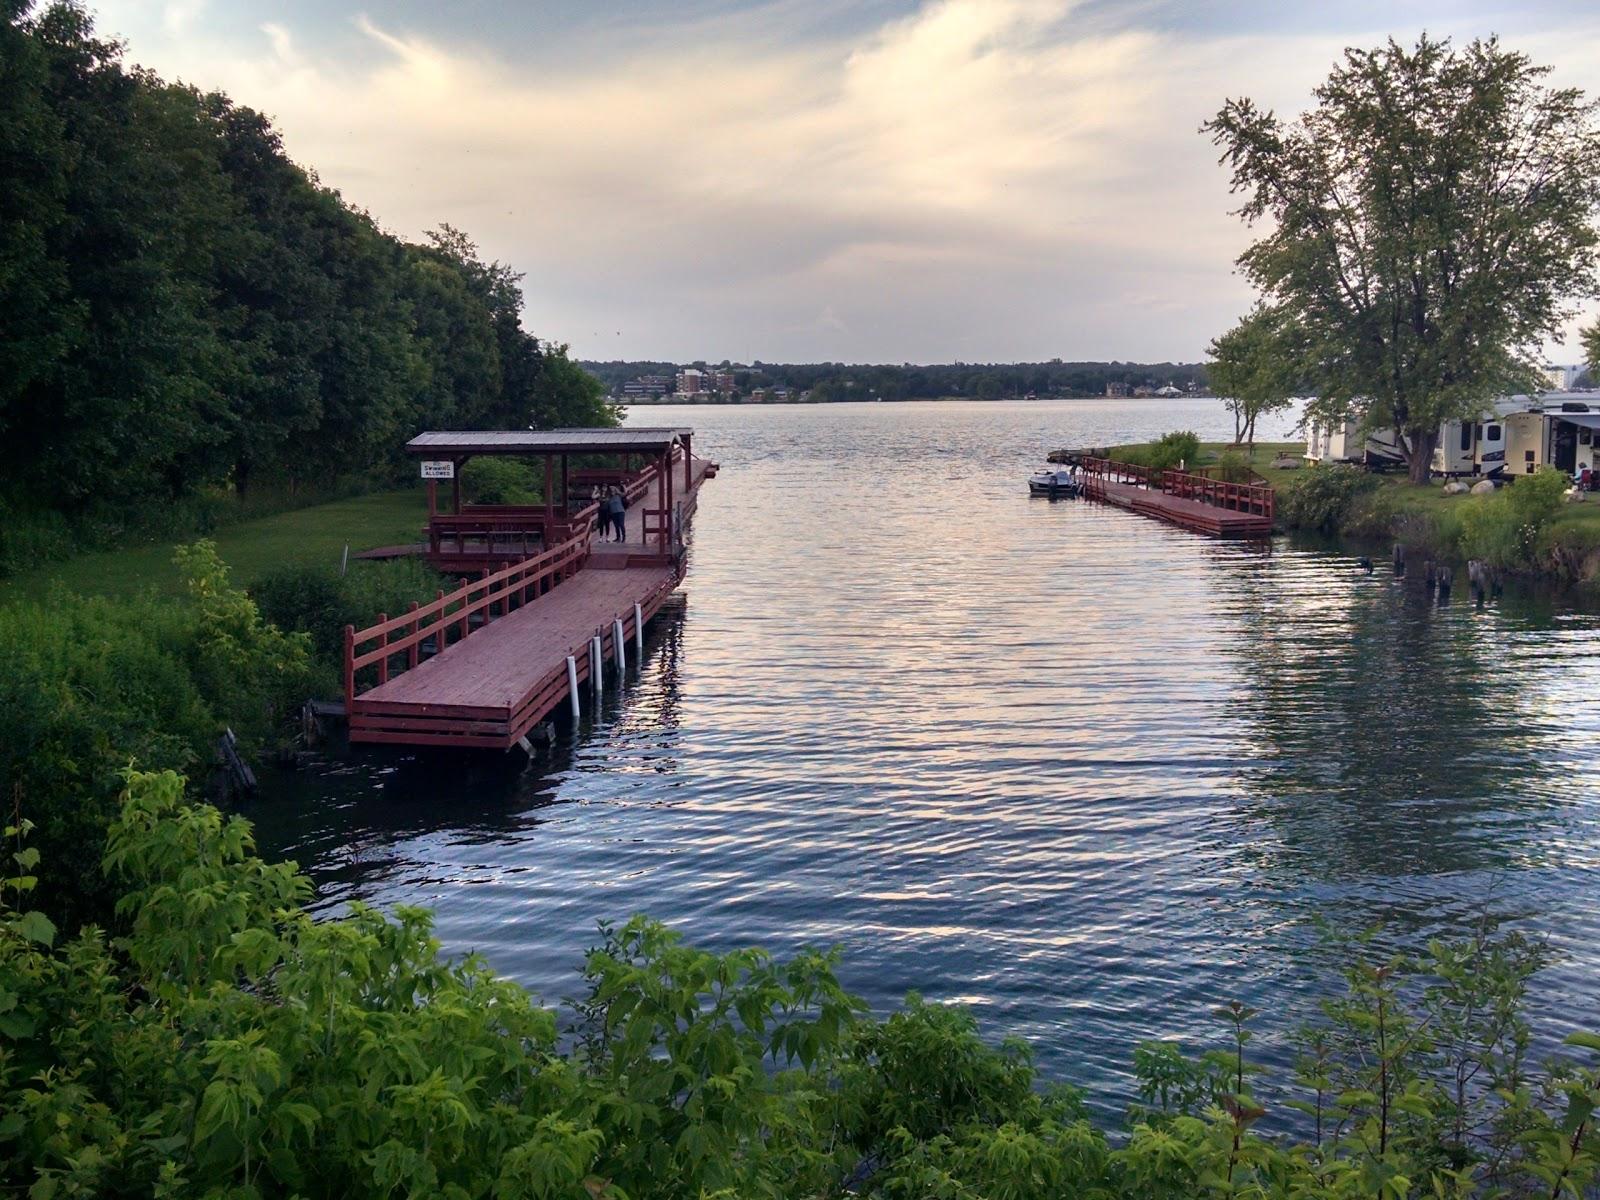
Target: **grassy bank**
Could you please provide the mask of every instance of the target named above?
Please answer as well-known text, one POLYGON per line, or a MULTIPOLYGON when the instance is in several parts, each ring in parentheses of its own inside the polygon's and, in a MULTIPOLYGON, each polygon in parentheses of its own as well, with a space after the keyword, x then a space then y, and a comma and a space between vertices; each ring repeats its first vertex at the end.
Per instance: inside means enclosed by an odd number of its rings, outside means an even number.
MULTIPOLYGON (((418 541, 426 516, 426 492, 417 487, 364 495, 234 524, 217 532, 213 539, 235 582, 247 587, 277 568, 287 565, 338 565, 346 543, 353 554, 372 547, 418 541)), ((171 597, 181 594, 184 584, 173 562, 173 542, 163 542, 119 550, 95 552, 40 567, 0 582, 0 601, 42 598, 59 581, 67 590, 82 595, 126 597, 151 588, 171 597)))
MULTIPOLYGON (((1403 472, 1372 473, 1345 466, 1272 467, 1272 460, 1282 454, 1300 458, 1303 443, 1259 443, 1248 455, 1221 442, 1203 443, 1188 465, 1200 469, 1217 466, 1227 456, 1245 456, 1252 470, 1278 491, 1278 522, 1282 529, 1316 531, 1376 545, 1403 544, 1411 554, 1446 563, 1478 559, 1509 573, 1585 582, 1600 580, 1600 494, 1572 502, 1561 495, 1564 488, 1553 480, 1525 478, 1490 495, 1448 494, 1443 479, 1415 485, 1403 472)), ((1110 456, 1136 461, 1150 453, 1154 443, 1109 447, 1110 456)))

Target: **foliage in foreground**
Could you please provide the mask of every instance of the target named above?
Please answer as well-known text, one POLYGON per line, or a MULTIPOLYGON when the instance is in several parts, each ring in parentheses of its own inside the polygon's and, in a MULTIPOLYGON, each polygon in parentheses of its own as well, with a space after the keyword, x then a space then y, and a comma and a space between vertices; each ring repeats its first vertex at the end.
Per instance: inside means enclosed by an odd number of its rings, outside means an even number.
POLYGON ((562 1012, 546 1010, 475 957, 443 962, 426 911, 400 907, 390 918, 360 905, 342 919, 311 920, 306 879, 255 857, 247 822, 186 802, 177 774, 130 772, 104 865, 123 890, 117 938, 89 926, 67 942, 33 904, 38 856, 21 825, 6 830, 15 872, 0 884, 0 1188, 32 1196, 629 1198, 782 1197, 980 1198, 1580 1196, 1596 1177, 1600 1037, 1574 1035, 1585 1062, 1532 1067, 1521 1007, 1542 951, 1513 935, 1433 948, 1419 976, 1398 958, 1372 963, 1358 950, 1343 992, 1302 1040, 1291 1111, 1267 1112, 1259 1102, 1245 1006, 1220 1009, 1227 1047, 1195 1061, 1168 1043, 1146 1044, 1135 1057, 1141 1100, 1115 1138, 1091 1122, 1073 1091, 1042 1090, 1024 1045, 988 1046, 965 1011, 917 1000, 880 1022, 839 986, 833 954, 806 953, 782 964, 753 949, 718 955, 696 950, 643 916, 609 929, 584 963, 584 995, 562 1012))
POLYGON ((58 593, 39 603, 14 603, 0 610, 0 706, 7 716, 0 742, 0 792, 7 807, 24 808, 37 824, 36 842, 62 883, 47 889, 50 912, 57 917, 108 916, 112 896, 100 875, 83 867, 96 859, 121 788, 119 768, 131 759, 204 777, 217 737, 229 726, 250 747, 269 739, 289 707, 306 698, 311 667, 306 640, 269 625, 246 595, 233 588, 211 542, 199 542, 178 552, 190 595, 185 603, 152 596, 122 601, 58 593))

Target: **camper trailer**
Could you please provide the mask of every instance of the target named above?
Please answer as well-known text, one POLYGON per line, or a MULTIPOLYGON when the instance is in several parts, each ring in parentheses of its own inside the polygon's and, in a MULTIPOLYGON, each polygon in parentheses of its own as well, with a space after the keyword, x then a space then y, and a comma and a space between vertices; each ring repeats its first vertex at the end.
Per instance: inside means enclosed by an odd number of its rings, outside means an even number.
POLYGON ((1308 463, 1345 463, 1356 461, 1356 452, 1361 443, 1358 423, 1354 420, 1347 420, 1340 424, 1324 424, 1313 422, 1308 425, 1307 447, 1304 456, 1308 463))
POLYGON ((1550 393, 1529 401, 1525 410, 1511 414, 1505 419, 1507 437, 1506 448, 1507 472, 1511 474, 1532 474, 1543 466, 1551 466, 1573 475, 1585 465, 1595 466, 1600 448, 1600 399, 1592 393, 1550 393), (1598 400, 1592 407, 1589 400, 1598 400))
POLYGON ((1432 458, 1431 469, 1434 474, 1448 477, 1471 476, 1495 477, 1505 472, 1509 418, 1529 407, 1525 397, 1510 397, 1497 402, 1476 421, 1448 421, 1441 426, 1439 440, 1432 458))
POLYGON ((1394 430, 1380 430, 1363 438, 1357 419, 1347 419, 1341 424, 1325 425, 1314 422, 1308 425, 1307 448, 1304 457, 1311 464, 1355 463, 1377 469, 1404 463, 1404 457, 1400 450, 1394 430))

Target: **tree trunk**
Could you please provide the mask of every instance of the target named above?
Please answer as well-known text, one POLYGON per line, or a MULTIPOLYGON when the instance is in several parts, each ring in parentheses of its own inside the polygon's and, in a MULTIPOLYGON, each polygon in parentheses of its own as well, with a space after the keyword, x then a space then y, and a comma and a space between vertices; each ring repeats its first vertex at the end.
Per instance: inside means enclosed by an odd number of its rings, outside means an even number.
POLYGON ((1405 431, 1405 440, 1407 451, 1408 474, 1411 482, 1417 484, 1424 484, 1429 481, 1433 454, 1437 444, 1438 432, 1437 428, 1429 429, 1409 429, 1405 431))

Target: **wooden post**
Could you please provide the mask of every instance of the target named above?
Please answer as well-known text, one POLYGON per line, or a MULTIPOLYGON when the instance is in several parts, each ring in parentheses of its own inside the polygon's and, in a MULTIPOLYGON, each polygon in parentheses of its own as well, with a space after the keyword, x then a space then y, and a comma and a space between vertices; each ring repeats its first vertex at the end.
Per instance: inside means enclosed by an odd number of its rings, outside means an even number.
MULTIPOLYGON (((378 673, 380 685, 388 681, 388 656, 386 652, 378 660, 378 673)), ((388 641, 388 633, 386 629, 379 637, 379 647, 386 651, 388 641)), ((379 613, 378 624, 383 626, 387 621, 387 613, 379 613)))
MULTIPOLYGON (((657 490, 658 510, 664 515, 666 508, 666 488, 668 472, 664 453, 657 463, 657 490)), ((668 552, 666 538, 666 523, 663 515, 661 519, 660 536, 661 551, 664 555, 668 552)))
POLYGON ((553 456, 547 453, 544 457, 545 461, 544 497, 545 504, 544 533, 541 540, 543 545, 548 546, 551 526, 554 518, 553 495, 554 487, 553 456))
POLYGON ((683 445, 685 456, 683 484, 685 496, 692 487, 692 468, 691 435, 685 434, 683 438, 683 445))
POLYGON ((569 455, 563 453, 561 457, 561 489, 563 521, 565 522, 570 515, 571 510, 569 476, 569 455))
POLYGON ((663 537, 664 551, 670 555, 673 549, 672 540, 673 529, 674 485, 671 456, 673 448, 669 444, 664 468, 666 475, 666 503, 663 517, 664 527, 663 537))
POLYGON ((344 650, 343 681, 347 720, 349 718, 355 696, 354 683, 354 645, 355 631, 353 625, 346 625, 344 633, 344 650))
POLYGON ((437 616, 435 639, 435 654, 441 652, 445 647, 447 640, 447 633, 448 627, 444 620, 445 613, 443 604, 445 593, 442 589, 436 589, 436 601, 439 605, 437 616))
POLYGON ((418 601, 411 601, 409 610, 412 615, 412 619, 408 631, 408 668, 415 668, 419 661, 419 646, 415 636, 418 631, 418 619, 415 615, 419 607, 418 601))

